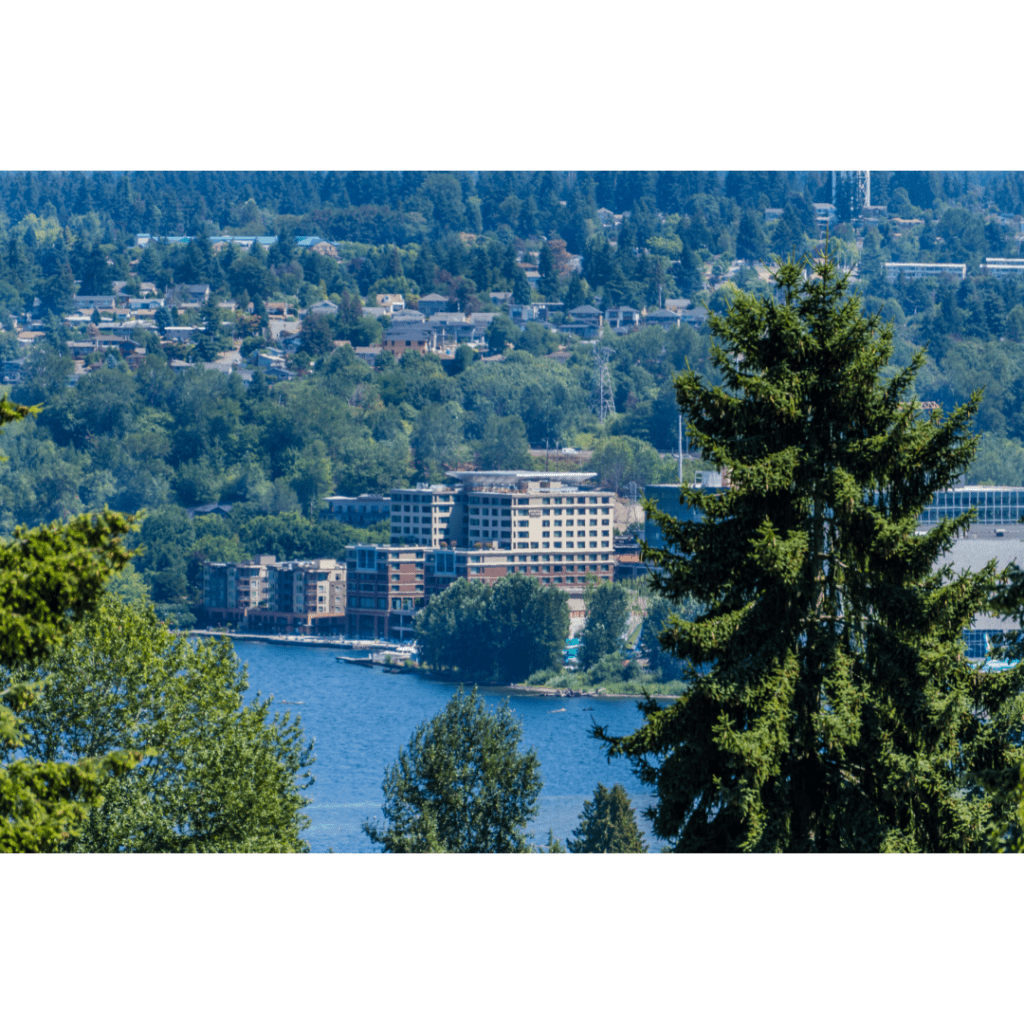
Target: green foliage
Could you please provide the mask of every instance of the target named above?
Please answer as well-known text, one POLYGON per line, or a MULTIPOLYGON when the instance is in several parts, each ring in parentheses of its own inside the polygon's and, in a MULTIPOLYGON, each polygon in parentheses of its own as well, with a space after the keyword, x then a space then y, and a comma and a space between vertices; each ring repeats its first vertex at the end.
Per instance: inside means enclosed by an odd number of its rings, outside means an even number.
POLYGON ((504 353, 507 348, 516 346, 521 337, 521 331, 508 316, 502 314, 495 317, 486 330, 486 337, 489 355, 498 355, 504 353))
MULTIPOLYGON (((24 717, 39 696, 31 675, 36 667, 79 620, 96 606, 111 575, 125 567, 129 558, 120 543, 133 524, 132 520, 106 512, 98 516, 80 516, 62 527, 56 524, 31 530, 16 528, 13 541, 0 544, 0 673, 5 687, 0 692, 0 852, 51 852, 80 832, 89 810, 101 800, 103 783, 133 768, 141 756, 133 750, 110 751, 72 763, 39 760, 22 754, 27 738, 24 717)), ((37 411, 13 404, 0 397, 0 424, 9 424, 37 411)))
POLYGON ((230 642, 222 638, 194 645, 186 638, 176 638, 157 620, 153 607, 142 601, 124 602, 111 595, 56 645, 43 664, 43 683, 38 700, 22 713, 26 755, 49 763, 99 758, 123 749, 146 752, 135 769, 105 780, 101 787, 102 803, 90 809, 82 834, 66 843, 66 849, 83 852, 291 852, 309 849, 299 834, 308 822, 301 810, 309 801, 301 793, 311 781, 305 769, 312 763, 311 745, 304 745, 300 724, 277 716, 267 722, 270 700, 245 703, 246 677, 230 642))
POLYGON ((553 835, 553 830, 549 828, 549 834, 547 842, 547 852, 552 854, 557 853, 564 853, 568 852, 565 845, 553 835))
POLYGON ((478 469, 485 470, 533 469, 533 463, 526 434, 525 424, 519 415, 503 417, 496 416, 489 419, 478 449, 478 469))
POLYGON ((666 473, 666 468, 661 457, 651 444, 638 438, 626 436, 613 436, 601 440, 595 445, 593 455, 586 467, 587 471, 598 472, 601 484, 619 493, 626 484, 634 482, 642 488, 650 483, 661 482, 666 473))
POLYGON ((640 654, 647 662, 649 670, 664 679, 682 678, 683 663, 661 644, 660 637, 673 626, 674 617, 693 621, 701 610, 701 606, 692 599, 684 599, 678 606, 661 595, 655 594, 649 598, 643 622, 639 645, 640 654))
POLYGON ((731 468, 732 488, 717 495, 692 489, 684 498, 701 516, 685 524, 656 513, 668 548, 644 553, 657 569, 651 585, 671 601, 697 600, 705 609, 694 621, 677 620, 662 637, 686 664, 687 694, 668 710, 646 703, 647 723, 631 737, 613 738, 597 729, 612 753, 632 757, 642 780, 659 788, 654 830, 677 850, 975 850, 985 848, 991 824, 1008 820, 1009 786, 1022 760, 1017 734, 1024 701, 1015 677, 980 673, 964 659, 961 637, 995 585, 994 569, 958 575, 933 570, 967 520, 948 521, 917 537, 917 516, 936 488, 950 486, 969 463, 977 445, 969 430, 979 397, 946 416, 923 416, 908 394, 924 357, 882 380, 893 351, 892 329, 863 314, 832 263, 820 262, 809 280, 793 262, 775 271, 781 298, 737 297, 727 318, 712 317, 712 329, 721 342, 712 352, 726 386, 711 388, 691 371, 676 383, 680 406, 705 457, 731 468))
POLYGON ((580 639, 581 650, 579 656, 580 666, 585 669, 590 668, 607 655, 617 653, 622 648, 622 637, 627 625, 629 610, 629 592, 622 585, 608 581, 596 586, 588 587, 585 593, 586 611, 586 625, 580 639))
POLYGON ((459 580, 431 600, 415 619, 417 641, 423 663, 438 669, 512 682, 524 679, 536 672, 558 665, 569 626, 568 602, 564 592, 541 584, 538 578, 518 574, 498 579, 492 587, 481 580, 459 580))
POLYGON ((648 848, 644 842, 637 824, 634 810, 624 788, 618 783, 609 790, 599 783, 595 791, 593 800, 585 800, 579 823, 567 844, 570 853, 646 853, 648 848))
POLYGON ((494 712, 488 711, 475 689, 472 694, 456 693, 438 715, 418 727, 394 764, 385 772, 383 813, 386 825, 366 820, 362 830, 388 852, 520 853, 531 850, 525 828, 535 814, 542 784, 537 755, 533 749, 521 754, 522 728, 506 701, 494 712))

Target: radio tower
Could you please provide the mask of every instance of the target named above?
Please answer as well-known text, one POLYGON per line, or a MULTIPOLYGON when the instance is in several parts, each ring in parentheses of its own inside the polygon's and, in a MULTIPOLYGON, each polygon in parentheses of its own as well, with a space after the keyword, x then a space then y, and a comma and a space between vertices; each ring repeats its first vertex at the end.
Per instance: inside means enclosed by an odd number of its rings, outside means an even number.
POLYGON ((599 420, 603 424, 607 416, 615 413, 614 395, 609 364, 610 357, 615 353, 613 348, 595 346, 594 352, 598 375, 598 408, 599 420))

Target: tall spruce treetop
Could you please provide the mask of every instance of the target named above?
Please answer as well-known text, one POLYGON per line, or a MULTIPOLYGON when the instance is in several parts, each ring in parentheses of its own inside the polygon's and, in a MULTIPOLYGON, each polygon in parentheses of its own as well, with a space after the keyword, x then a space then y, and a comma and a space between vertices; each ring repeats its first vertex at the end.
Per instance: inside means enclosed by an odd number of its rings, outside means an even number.
POLYGON ((692 623, 675 618, 661 643, 687 664, 688 694, 667 710, 645 703, 646 724, 632 736, 615 738, 596 730, 613 753, 631 757, 642 780, 658 788, 653 831, 679 851, 974 850, 984 848, 993 825, 1011 818, 1012 789, 1023 754, 1013 739, 1024 709, 1020 685, 995 673, 983 674, 965 659, 961 636, 994 588, 995 570, 957 575, 936 567, 970 517, 946 520, 920 537, 915 529, 919 512, 936 490, 952 485, 970 462, 978 442, 968 432, 981 395, 942 418, 938 410, 925 417, 910 391, 924 355, 886 380, 883 376, 892 354, 892 331, 876 317, 865 317, 834 263, 825 259, 805 278, 803 264, 785 263, 774 273, 779 298, 738 297, 725 317, 711 316, 714 360, 725 386, 710 388, 693 371, 676 378, 678 402, 705 457, 728 468, 732 486, 718 493, 684 489, 681 500, 701 514, 685 524, 648 507, 664 533, 667 549, 644 551, 659 570, 652 586, 673 601, 696 600, 706 609, 692 623))

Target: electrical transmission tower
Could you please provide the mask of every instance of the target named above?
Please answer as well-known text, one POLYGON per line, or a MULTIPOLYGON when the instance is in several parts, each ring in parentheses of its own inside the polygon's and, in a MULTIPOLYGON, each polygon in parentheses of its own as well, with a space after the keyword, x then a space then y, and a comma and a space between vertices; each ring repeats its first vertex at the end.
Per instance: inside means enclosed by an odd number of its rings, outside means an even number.
POLYGON ((614 348, 595 346, 594 353, 598 376, 598 408, 599 420, 603 424, 607 416, 616 412, 614 398, 614 394, 609 363, 611 357, 614 353, 614 348))

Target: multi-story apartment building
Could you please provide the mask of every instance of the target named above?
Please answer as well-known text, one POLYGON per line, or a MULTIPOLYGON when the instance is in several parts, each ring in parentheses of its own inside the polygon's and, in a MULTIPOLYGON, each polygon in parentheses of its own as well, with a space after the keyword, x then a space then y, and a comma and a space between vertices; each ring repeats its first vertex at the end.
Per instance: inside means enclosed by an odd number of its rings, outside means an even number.
POLYGON ((478 579, 491 584, 508 575, 519 573, 536 576, 543 585, 553 586, 579 597, 587 583, 613 580, 615 571, 614 554, 607 552, 565 553, 545 552, 513 553, 489 549, 422 548, 359 545, 347 548, 348 608, 347 631, 350 636, 408 641, 414 638, 413 618, 418 610, 458 579, 478 579))
POLYGON ((462 509, 459 493, 454 488, 442 485, 423 486, 391 490, 391 545, 409 544, 430 547, 438 546, 443 542, 454 544, 460 540, 462 509))
POLYGON ((884 262, 883 267, 887 281, 894 282, 902 276, 907 279, 915 279, 933 277, 950 277, 961 280, 966 277, 966 264, 960 263, 912 263, 884 262))
POLYGON ((990 276, 999 277, 1019 276, 1024 274, 1024 259, 1018 258, 986 257, 982 265, 982 270, 990 276))
POLYGON ((346 566, 333 559, 324 559, 278 562, 272 556, 264 555, 246 563, 204 563, 203 605, 207 616, 214 623, 229 623, 245 628, 282 630, 289 632, 340 632, 344 629, 346 608, 346 566))
POLYGON ((347 578, 347 631, 349 636, 368 638, 413 639, 413 617, 425 601, 425 549, 390 545, 357 545, 346 548, 347 578))
POLYGON ((583 490, 580 485, 596 476, 592 473, 559 473, 512 471, 460 471, 447 474, 460 483, 456 488, 440 485, 392 490, 391 542, 437 546, 443 543, 465 548, 479 547, 512 550, 580 551, 608 552, 613 549, 613 491, 583 490))
POLYGON ((367 527, 390 519, 391 498, 377 494, 362 494, 356 497, 338 495, 325 498, 328 507, 323 514, 325 518, 359 527, 367 527))
POLYGON ((1024 513, 1024 487, 966 486, 962 486, 936 492, 931 501, 922 511, 918 521, 924 525, 931 525, 944 518, 951 518, 962 514, 974 507, 977 511, 976 526, 1017 524, 1024 513))

